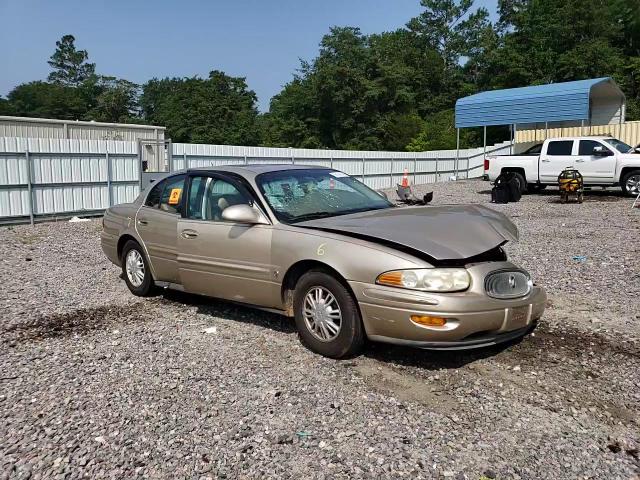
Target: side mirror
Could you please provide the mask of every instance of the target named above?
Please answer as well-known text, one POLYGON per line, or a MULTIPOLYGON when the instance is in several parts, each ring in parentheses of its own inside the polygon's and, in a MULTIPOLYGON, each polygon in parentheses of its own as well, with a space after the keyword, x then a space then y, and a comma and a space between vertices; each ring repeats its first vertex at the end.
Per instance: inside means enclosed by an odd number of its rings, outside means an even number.
POLYGON ((613 155, 613 153, 608 149, 603 146, 597 146, 593 148, 592 155, 597 156, 604 157, 613 155))
POLYGON ((247 204, 238 204, 227 207, 223 210, 221 216, 223 220, 230 222, 244 224, 269 224, 269 222, 261 212, 255 208, 247 204))

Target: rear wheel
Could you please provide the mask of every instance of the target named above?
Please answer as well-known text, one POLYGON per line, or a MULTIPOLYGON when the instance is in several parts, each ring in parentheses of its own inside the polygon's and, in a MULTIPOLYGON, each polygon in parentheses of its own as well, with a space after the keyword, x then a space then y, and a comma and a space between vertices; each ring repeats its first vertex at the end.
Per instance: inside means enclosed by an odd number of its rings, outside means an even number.
POLYGON ((294 310, 296 326, 302 343, 313 351, 327 357, 334 358, 341 358, 353 356, 360 351, 364 343, 364 331, 358 308, 354 299, 346 287, 332 275, 318 270, 313 270, 303 275, 297 283, 294 296, 294 310))
POLYGON ((518 172, 514 172, 514 176, 518 182, 519 184, 519 188, 521 193, 526 193, 527 191, 527 183, 525 178, 522 174, 518 172))
POLYGON ((628 196, 637 196, 640 192, 640 170, 635 170, 626 174, 623 178, 621 184, 623 192, 628 196))
POLYGON ((141 245, 130 239, 123 247, 121 260, 123 276, 128 287, 133 294, 137 296, 150 296, 155 292, 156 287, 150 272, 149 265, 141 245))

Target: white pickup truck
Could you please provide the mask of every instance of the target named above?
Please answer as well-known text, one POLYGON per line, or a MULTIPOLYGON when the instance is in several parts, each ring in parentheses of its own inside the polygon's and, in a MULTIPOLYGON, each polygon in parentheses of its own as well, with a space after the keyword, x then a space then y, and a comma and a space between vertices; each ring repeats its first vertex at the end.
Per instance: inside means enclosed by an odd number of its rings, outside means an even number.
POLYGON ((522 192, 540 190, 549 185, 557 185, 557 177, 565 167, 573 167, 582 174, 585 185, 609 187, 620 186, 626 195, 635 196, 640 192, 640 152, 616 138, 588 136, 589 137, 572 137, 548 139, 518 155, 486 156, 484 163, 485 176, 493 182, 502 172, 515 172, 522 192))

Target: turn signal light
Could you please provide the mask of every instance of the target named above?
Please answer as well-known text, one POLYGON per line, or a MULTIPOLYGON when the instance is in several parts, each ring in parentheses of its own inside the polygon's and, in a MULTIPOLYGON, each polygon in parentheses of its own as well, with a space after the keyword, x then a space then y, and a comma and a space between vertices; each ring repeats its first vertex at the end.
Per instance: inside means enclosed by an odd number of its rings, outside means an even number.
POLYGON ((402 271, 391 271, 381 274, 377 279, 378 283, 399 287, 403 287, 402 276, 402 271))
POLYGON ((487 171, 489 170, 490 166, 490 160, 486 158, 484 160, 484 170, 487 171))
POLYGON ((446 319, 441 317, 425 316, 415 315, 411 315, 411 320, 415 323, 420 325, 431 326, 440 326, 440 327, 445 325, 447 321, 446 319))

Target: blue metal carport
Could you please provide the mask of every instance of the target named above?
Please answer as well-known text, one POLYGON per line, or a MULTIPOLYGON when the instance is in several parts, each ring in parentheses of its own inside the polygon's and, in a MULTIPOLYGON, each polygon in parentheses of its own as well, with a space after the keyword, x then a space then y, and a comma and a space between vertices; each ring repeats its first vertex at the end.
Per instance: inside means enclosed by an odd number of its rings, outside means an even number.
POLYGON ((457 131, 457 146, 459 150, 459 128, 484 126, 484 142, 486 150, 486 126, 511 125, 512 145, 517 124, 530 124, 545 123, 545 130, 550 122, 578 122, 582 125, 622 123, 624 119, 626 99, 622 91, 610 77, 600 78, 483 92, 459 99, 455 107, 455 124, 457 131))

